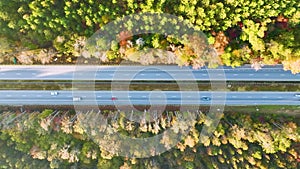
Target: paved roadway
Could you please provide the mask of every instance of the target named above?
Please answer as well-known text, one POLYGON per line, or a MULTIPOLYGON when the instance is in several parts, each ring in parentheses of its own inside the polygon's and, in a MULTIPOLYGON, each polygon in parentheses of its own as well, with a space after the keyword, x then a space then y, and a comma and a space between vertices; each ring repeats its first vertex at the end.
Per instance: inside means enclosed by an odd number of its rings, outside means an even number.
POLYGON ((0 104, 3 105, 74 105, 72 104, 81 105, 131 105, 129 104, 138 105, 147 105, 151 104, 160 105, 179 105, 183 104, 188 105, 207 105, 211 104, 220 105, 226 104, 227 105, 300 105, 300 98, 294 96, 295 92, 201 92, 192 92, 164 91, 130 91, 129 93, 126 91, 98 91, 94 92, 90 91, 59 91, 59 94, 55 96, 50 95, 51 91, 46 91, 13 90, 9 91, 0 91, 0 104), (77 102, 73 102, 73 97, 80 97, 83 99, 77 102), (209 101, 205 101, 200 98, 206 97, 213 98, 209 101), (116 100, 111 98, 117 98, 116 100))
POLYGON ((117 80, 136 80, 159 81, 167 81, 174 80, 178 81, 183 80, 183 81, 187 80, 192 81, 197 80, 210 81, 208 80, 249 81, 300 81, 300 74, 293 75, 290 71, 285 71, 282 69, 282 65, 270 66, 265 66, 263 69, 256 71, 248 65, 233 69, 229 67, 225 67, 216 69, 208 69, 204 68, 199 70, 194 70, 189 67, 184 67, 180 68, 177 66, 65 66, 61 65, 57 66, 14 66, 0 65, 0 80, 95 80, 104 80, 108 81, 117 80))

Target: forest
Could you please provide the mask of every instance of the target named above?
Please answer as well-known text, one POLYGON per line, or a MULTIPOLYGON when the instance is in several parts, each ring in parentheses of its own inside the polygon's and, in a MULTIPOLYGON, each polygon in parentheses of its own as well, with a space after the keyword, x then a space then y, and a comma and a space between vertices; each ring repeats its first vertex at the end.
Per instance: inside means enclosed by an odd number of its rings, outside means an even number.
MULTIPOLYGON (((70 168, 74 167, 81 168, 99 168, 103 169, 118 168, 122 169, 167 168, 181 168, 185 169, 208 168, 212 169, 223 168, 280 168, 291 169, 299 167, 300 155, 300 146, 299 117, 280 114, 253 113, 225 112, 212 135, 204 139, 200 138, 201 129, 212 124, 213 119, 204 112, 187 112, 193 114, 195 118, 188 124, 185 120, 181 120, 182 115, 180 112, 172 111, 165 112, 151 120, 146 117, 140 121, 134 121, 128 117, 129 112, 115 111, 107 111, 97 112, 92 110, 84 112, 64 111, 46 109, 42 111, 3 111, 0 116, 1 127, 0 136, 0 168, 70 168), (175 142, 165 135, 156 143, 170 149, 162 154, 146 158, 131 158, 129 154, 143 153, 142 149, 138 152, 127 151, 128 156, 124 157, 116 155, 113 148, 111 152, 102 146, 116 147, 120 144, 117 140, 100 146, 98 140, 89 136, 102 128, 99 123, 94 123, 89 117, 95 118, 100 113, 104 118, 98 121, 110 132, 102 135, 101 140, 109 139, 118 133, 121 135, 138 138, 144 138, 153 137, 162 133, 169 129, 175 132, 186 130, 188 131, 181 141, 175 143, 175 147, 169 147, 175 142)), ((150 150, 145 148, 145 152, 150 150)))
MULTIPOLYGON (((191 66, 197 70, 206 65, 213 68, 222 65, 236 67, 249 63, 256 71, 265 65, 283 64, 284 69, 296 74, 300 72, 300 3, 296 0, 150 0, 8 0, 0 0, 0 64, 76 64, 78 59, 83 59, 83 64, 119 64, 125 61, 146 65, 153 64, 176 64, 180 66, 191 66), (131 16, 124 25, 116 30, 106 26, 111 23, 118 25, 121 18, 131 16), (179 20, 164 18, 164 13, 176 16, 179 20), (136 20, 146 23, 152 23, 153 27, 146 24, 134 25, 136 20), (201 32, 199 37, 184 32, 201 32), (163 31, 168 33, 154 33, 153 29, 163 31), (183 30, 175 25, 186 25, 183 30), (140 31, 150 32, 141 34, 135 34, 140 31)), ((214 121, 205 111, 189 112, 166 111, 150 120, 143 118, 137 121, 127 118, 128 112, 114 111, 104 111, 99 112, 91 110, 84 112, 46 109, 42 111, 16 111, 0 110, 0 168, 22 168, 26 169, 39 168, 67 169, 71 168, 130 169, 164 169, 173 168, 188 169, 207 168, 211 169, 224 168, 274 168, 293 169, 299 167, 300 157, 300 118, 281 114, 270 114, 262 112, 244 113, 237 110, 233 112, 224 112, 223 116, 210 137, 200 137, 202 129, 211 125, 214 121), (119 156, 113 148, 122 144, 116 140, 110 144, 100 144, 107 138, 115 138, 116 134, 134 138, 148 138, 163 135, 153 147, 160 147, 168 150, 161 154, 146 158, 130 158, 150 151, 156 153, 156 148, 125 152, 126 156, 119 156), (179 132, 187 132, 179 143, 162 134, 166 131, 179 132), (180 118, 187 114, 196 117, 188 123, 180 118), (103 128, 110 133, 103 133, 101 138, 93 136, 103 128), (89 118, 101 116, 103 126, 89 118)))
MULTIPOLYGON (((79 57, 85 57, 84 63, 91 64, 96 63, 117 64, 124 60, 140 63, 144 65, 153 64, 167 64, 190 65, 197 69, 205 65, 212 67, 223 65, 235 67, 250 63, 254 69, 258 70, 264 65, 283 64, 285 70, 290 70, 294 73, 300 73, 300 28, 299 22, 300 18, 299 3, 295 0, 235 0, 205 0, 201 1, 193 0, 111 0, 104 1, 66 0, 59 1, 51 0, 1 0, 0 5, 0 63, 9 64, 74 64, 79 57), (178 39, 176 32, 170 34, 156 33, 134 34, 134 26, 129 20, 125 26, 112 36, 117 40, 107 41, 101 40, 96 43, 97 47, 104 45, 106 49, 96 49, 83 50, 87 40, 98 30, 104 29, 107 24, 126 16, 145 13, 170 14, 180 18, 176 20, 161 20, 160 26, 176 25, 183 20, 192 25, 194 30, 203 32, 206 38, 205 42, 192 36, 186 36, 182 39, 178 39), (166 51, 161 54, 160 50, 166 51), (153 48, 158 50, 147 50, 153 48)), ((147 25, 140 25, 138 29, 145 30, 152 29, 147 25)), ((145 21, 152 22, 151 18, 143 17, 145 21)))

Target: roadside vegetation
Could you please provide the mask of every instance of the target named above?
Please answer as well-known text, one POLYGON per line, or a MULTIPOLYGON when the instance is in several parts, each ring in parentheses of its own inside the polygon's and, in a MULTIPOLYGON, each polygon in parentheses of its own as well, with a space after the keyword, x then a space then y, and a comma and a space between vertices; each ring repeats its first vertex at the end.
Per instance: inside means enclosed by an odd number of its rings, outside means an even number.
MULTIPOLYGON (((83 168, 99 168, 103 169, 116 168, 126 169, 163 168, 176 168, 180 166, 185 169, 202 168, 289 168, 297 168, 300 158, 299 145, 300 147, 299 117, 287 115, 279 114, 252 113, 226 112, 225 113, 212 136, 201 143, 199 137, 202 127, 210 124, 212 120, 203 112, 192 112, 197 115, 187 136, 171 150, 160 155, 149 158, 141 159, 125 158, 115 156, 100 148, 88 135, 93 130, 93 126, 90 128, 85 128, 84 121, 78 119, 85 117, 87 112, 76 115, 74 112, 66 111, 55 111, 47 109, 40 112, 37 111, 17 112, 6 111, 2 112, 0 116, 1 127, 0 136, 1 153, 0 164, 1 168, 42 168, 68 168, 72 167, 83 168), (7 147, 13 148, 12 152, 7 154, 7 147), (15 161, 16 157, 22 157, 15 161)), ((161 133, 167 129, 174 127, 172 130, 185 130, 187 124, 179 118, 180 113, 172 112, 164 113, 155 120, 148 122, 134 122, 128 119, 124 112, 110 111, 102 111, 101 113, 105 116, 108 123, 107 127, 113 129, 110 131, 121 133, 127 136, 134 137, 151 137, 161 133)), ((172 140, 165 139, 160 141, 160 144, 168 146, 172 140)), ((96 113, 89 110, 89 113, 96 113)), ((119 144, 117 142, 111 144, 119 144)))
MULTIPOLYGON (((121 0, 95 1, 67 0, 58 1, 48 0, 1 0, 0 5, 0 63, 9 64, 74 64, 82 54, 86 59, 82 63, 91 64, 117 64, 124 59, 134 62, 139 62, 145 65, 159 63, 166 64, 191 65, 195 68, 201 68, 205 63, 213 67, 219 65, 240 66, 244 64, 252 64, 254 69, 260 69, 262 65, 270 65, 282 63, 285 70, 290 70, 294 73, 300 73, 300 52, 299 48, 300 38, 300 20, 299 3, 295 0, 280 0, 275 2, 271 0, 259 0, 255 1, 247 0, 227 1, 206 0, 202 1, 190 0, 149 0, 145 1, 135 0, 121 0), (203 55, 196 46, 200 46, 204 43, 192 37, 188 37, 183 41, 179 41, 172 35, 146 34, 133 36, 129 23, 117 36, 120 41, 113 41, 106 45, 111 46, 107 50, 100 53, 94 50, 82 53, 82 49, 87 39, 97 31, 102 28, 108 23, 126 15, 135 14, 146 12, 153 12, 173 14, 194 25, 195 29, 203 31, 208 38, 209 51, 216 51, 212 56, 207 52, 203 55), (168 52, 164 55, 154 52, 148 52, 148 48, 161 49, 168 52), (137 52, 141 55, 133 55, 137 52)), ((174 25, 179 21, 169 21, 174 25)))

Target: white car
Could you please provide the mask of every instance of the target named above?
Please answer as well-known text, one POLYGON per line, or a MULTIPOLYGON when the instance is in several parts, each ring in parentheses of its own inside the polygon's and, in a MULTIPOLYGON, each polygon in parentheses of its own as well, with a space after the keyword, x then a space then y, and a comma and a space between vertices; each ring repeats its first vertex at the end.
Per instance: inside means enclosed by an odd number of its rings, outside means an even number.
POLYGON ((51 92, 50 94, 53 96, 55 96, 59 94, 58 92, 51 92))
POLYGON ((296 94, 293 96, 297 97, 300 97, 300 94, 296 94))
POLYGON ((73 97, 73 101, 80 101, 81 99, 81 97, 73 97))

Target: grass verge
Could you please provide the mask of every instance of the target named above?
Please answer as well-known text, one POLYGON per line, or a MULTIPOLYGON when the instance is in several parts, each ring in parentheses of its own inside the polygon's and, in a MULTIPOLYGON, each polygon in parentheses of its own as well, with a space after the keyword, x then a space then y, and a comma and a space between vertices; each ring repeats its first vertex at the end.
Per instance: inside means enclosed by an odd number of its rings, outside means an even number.
MULTIPOLYGON (((112 86, 111 82, 88 82, 90 83, 82 82, 76 82, 76 88, 74 88, 72 81, 5 81, 1 80, 0 83, 0 90, 71 90, 84 89, 88 86, 95 85, 95 90, 112 90, 112 86)), ((129 90, 137 91, 139 90, 150 91, 154 90, 171 91, 178 91, 193 90, 195 87, 189 87, 195 84, 195 82, 184 82, 184 88, 180 87, 176 82, 113 82, 118 87, 114 87, 113 90, 127 90, 129 85, 129 90)), ((300 91, 300 83, 278 83, 244 82, 227 82, 225 91, 300 91)), ((211 91, 211 82, 199 82, 197 83, 199 91, 211 91)))

